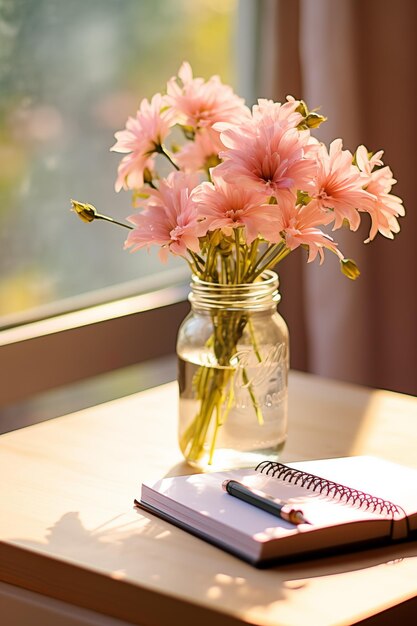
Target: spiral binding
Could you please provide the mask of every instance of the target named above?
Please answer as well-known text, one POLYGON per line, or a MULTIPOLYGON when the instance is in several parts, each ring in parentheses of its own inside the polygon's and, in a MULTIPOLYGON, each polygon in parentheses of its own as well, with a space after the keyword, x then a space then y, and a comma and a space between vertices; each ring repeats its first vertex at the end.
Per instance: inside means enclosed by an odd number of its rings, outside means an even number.
POLYGON ((391 502, 364 492, 306 472, 292 468, 280 463, 272 461, 262 461, 255 469, 260 472, 277 478, 290 483, 304 487, 308 490, 316 492, 345 503, 367 510, 381 514, 391 515, 393 520, 396 514, 404 516, 406 512, 400 507, 391 502))

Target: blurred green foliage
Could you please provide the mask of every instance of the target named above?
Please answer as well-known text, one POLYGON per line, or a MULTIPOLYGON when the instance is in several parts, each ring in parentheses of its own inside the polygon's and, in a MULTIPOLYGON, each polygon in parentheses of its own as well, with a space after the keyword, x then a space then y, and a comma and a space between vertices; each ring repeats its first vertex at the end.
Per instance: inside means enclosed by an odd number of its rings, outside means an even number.
POLYGON ((0 316, 162 270, 160 263, 144 252, 133 258, 122 251, 120 236, 107 231, 88 237, 73 225, 67 201, 72 196, 89 198, 104 209, 130 204, 128 197, 114 194, 113 186, 118 160, 108 153, 115 132, 124 126, 127 116, 134 115, 140 100, 165 89, 166 81, 175 74, 183 60, 189 60, 196 75, 206 77, 219 73, 223 81, 235 87, 234 32, 238 0, 0 0, 0 203, 0 316), (74 245, 79 252, 83 273, 73 272, 74 245))

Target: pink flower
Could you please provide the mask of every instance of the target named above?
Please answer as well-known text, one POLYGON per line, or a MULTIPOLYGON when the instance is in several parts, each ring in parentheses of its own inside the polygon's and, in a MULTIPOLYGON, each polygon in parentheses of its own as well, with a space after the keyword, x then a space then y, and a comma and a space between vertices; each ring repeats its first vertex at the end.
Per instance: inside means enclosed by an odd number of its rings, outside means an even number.
POLYGON ((285 239, 286 245, 292 251, 301 245, 305 245, 309 247, 308 262, 313 261, 319 253, 321 264, 324 259, 324 252, 323 248, 328 248, 339 256, 339 258, 343 259, 341 252, 337 249, 337 245, 330 236, 323 232, 318 226, 323 225, 323 212, 319 206, 311 202, 304 206, 297 205, 288 197, 284 197, 279 200, 276 208, 279 212, 280 220, 279 228, 285 239))
POLYGON ((150 102, 146 99, 142 100, 135 118, 129 117, 124 130, 117 132, 115 136, 117 141, 110 150, 128 154, 122 160, 118 169, 118 176, 115 186, 116 191, 123 189, 140 189, 144 183, 144 169, 153 170, 154 154, 162 143, 176 121, 175 116, 171 110, 165 109, 166 103, 161 94, 155 94, 150 102))
POLYGON ((318 167, 317 176, 315 180, 315 189, 310 195, 312 199, 311 204, 315 207, 320 207, 323 211, 328 212, 328 224, 334 220, 334 229, 341 227, 345 219, 349 222, 351 230, 356 230, 360 223, 360 216, 358 211, 368 211, 372 206, 373 197, 362 188, 366 181, 352 162, 353 157, 349 150, 342 150, 342 139, 336 139, 331 143, 329 152, 324 144, 320 145, 317 155, 318 167))
POLYGON ((204 235, 207 229, 198 213, 198 206, 193 198, 192 191, 198 181, 196 177, 179 172, 173 172, 165 179, 161 180, 159 190, 149 189, 150 197, 144 202, 145 208, 143 212, 127 218, 135 227, 129 234, 125 243, 125 248, 130 248, 134 251, 146 246, 157 245, 161 246, 160 256, 162 260, 166 260, 168 252, 181 256, 186 256, 188 250, 199 251, 199 237, 204 235))
POLYGON ((193 78, 191 66, 185 61, 178 72, 179 82, 176 76, 171 78, 167 86, 167 101, 179 117, 179 123, 196 131, 202 128, 211 128, 214 123, 222 121, 229 122, 237 122, 243 117, 249 116, 249 110, 244 104, 244 100, 236 95, 230 86, 224 85, 218 76, 212 76, 207 82, 202 78, 193 78))
POLYGON ((277 224, 277 209, 276 205, 265 204, 266 196, 252 189, 227 183, 213 171, 214 184, 206 182, 202 183, 195 191, 194 199, 198 202, 200 215, 206 218, 206 226, 207 230, 221 229, 227 235, 231 235, 233 228, 245 227, 246 242, 250 245, 258 236, 264 237, 270 241, 277 241, 281 239, 278 228, 273 223, 277 224))
POLYGON ((185 171, 192 172, 205 169, 209 166, 218 163, 218 153, 223 147, 218 133, 209 128, 205 128, 196 133, 194 141, 188 141, 175 155, 176 161, 180 168, 185 171))
POLYGON ((396 217, 405 216, 405 211, 400 198, 390 193, 393 185, 396 181, 391 170, 388 166, 382 167, 383 163, 381 159, 384 151, 380 151, 370 156, 364 145, 358 147, 356 154, 356 160, 359 170, 365 174, 367 178, 366 191, 372 195, 374 199, 371 207, 367 209, 371 218, 371 227, 369 237, 366 242, 372 241, 379 231, 385 237, 392 239, 395 233, 399 232, 400 228, 396 217), (376 165, 379 169, 372 171, 376 165))
POLYGON ((301 115, 294 112, 298 102, 288 102, 283 105, 260 99, 258 106, 254 108, 253 117, 236 125, 216 125, 216 128, 222 128, 221 139, 227 149, 218 155, 225 161, 218 166, 218 172, 229 182, 245 185, 266 195, 278 198, 284 194, 290 194, 294 198, 297 189, 307 189, 311 186, 317 167, 314 159, 308 158, 316 148, 312 148, 308 131, 299 131, 294 127, 301 119, 301 115))
POLYGON ((279 124, 282 129, 296 128, 298 124, 302 121, 303 117, 299 112, 295 111, 301 102, 288 95, 287 100, 284 104, 265 99, 258 99, 258 104, 253 106, 252 111, 253 119, 256 123, 269 124, 279 124))
POLYGON ((115 185, 116 192, 118 192, 122 189, 132 189, 136 190, 141 189, 144 185, 144 173, 148 170, 152 179, 154 176, 154 156, 146 157, 143 156, 145 155, 132 153, 122 158, 118 168, 118 176, 115 185))
POLYGON ((364 145, 362 145, 357 148, 355 155, 356 162, 359 170, 366 175, 370 176, 372 171, 376 166, 381 167, 383 163, 381 158, 383 154, 383 149, 374 154, 369 153, 364 145))

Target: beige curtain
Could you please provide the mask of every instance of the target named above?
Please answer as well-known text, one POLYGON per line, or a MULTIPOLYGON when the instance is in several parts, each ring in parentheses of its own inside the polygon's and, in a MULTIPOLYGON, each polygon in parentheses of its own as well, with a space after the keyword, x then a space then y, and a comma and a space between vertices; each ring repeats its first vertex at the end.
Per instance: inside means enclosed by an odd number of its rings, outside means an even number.
POLYGON ((303 253, 294 252, 279 267, 283 299, 281 311, 290 326, 292 367, 313 372, 324 376, 417 395, 417 215, 415 181, 417 177, 416 134, 417 87, 416 80, 417 38, 417 1, 409 0, 260 0, 260 18, 258 95, 282 101, 288 93, 306 100, 310 108, 318 106, 329 119, 315 134, 326 143, 337 137, 343 137, 345 147, 353 150, 362 142, 372 151, 385 149, 385 162, 391 166, 398 183, 392 191, 403 198, 407 213, 400 221, 401 231, 392 242, 379 235, 371 244, 362 244, 370 228, 366 219, 361 232, 337 231, 334 235, 346 256, 356 259, 362 273, 354 283, 343 276, 333 255, 327 255, 324 265, 306 264, 303 253))

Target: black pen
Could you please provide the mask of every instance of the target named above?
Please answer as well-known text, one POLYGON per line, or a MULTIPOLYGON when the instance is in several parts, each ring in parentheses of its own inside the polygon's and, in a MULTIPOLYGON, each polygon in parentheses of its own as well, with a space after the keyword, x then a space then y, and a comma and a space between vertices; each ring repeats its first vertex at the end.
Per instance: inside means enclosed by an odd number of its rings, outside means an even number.
POLYGON ((310 523, 305 519, 301 510, 294 509, 291 505, 275 498, 261 491, 253 489, 235 480, 228 479, 222 482, 222 487, 228 494, 248 503, 256 507, 281 518, 282 519, 296 525, 306 523, 310 523))

